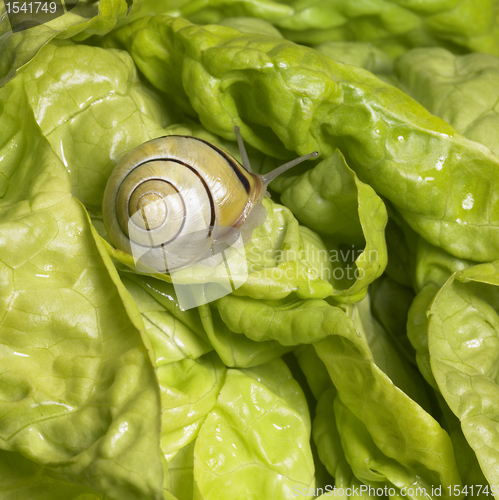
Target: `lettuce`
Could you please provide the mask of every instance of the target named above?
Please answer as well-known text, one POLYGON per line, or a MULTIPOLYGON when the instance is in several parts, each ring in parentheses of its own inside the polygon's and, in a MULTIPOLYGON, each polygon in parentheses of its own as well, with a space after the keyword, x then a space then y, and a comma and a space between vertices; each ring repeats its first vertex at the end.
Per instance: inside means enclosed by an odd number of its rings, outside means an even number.
POLYGON ((386 0, 362 0, 351 3, 347 0, 324 0, 319 2, 311 0, 253 0, 249 2, 244 0, 181 0, 169 1, 145 0, 144 13, 180 15, 200 24, 218 23, 227 17, 240 16, 263 19, 277 27, 286 38, 300 43, 315 44, 333 41, 353 41, 370 42, 397 57, 410 47, 440 45, 459 51, 475 51, 499 55, 499 31, 497 27, 497 1, 469 0, 465 1, 453 0, 437 2, 425 0, 415 2, 386 0))
MULTIPOLYGON (((37 480, 53 485, 66 482, 81 486, 81 491, 93 490, 115 499, 161 498, 159 491, 164 478, 158 441, 160 429, 159 393, 148 352, 144 329, 138 309, 122 284, 104 248, 99 244, 83 206, 70 193, 71 186, 68 173, 51 148, 36 122, 21 81, 14 80, 0 90, 0 116, 2 171, 0 216, 1 234, 0 245, 2 366, 0 408, 1 415, 0 440, 4 453, 2 461, 19 463, 18 475, 29 480, 38 466, 37 480)), ((27 485, 19 477, 6 488, 21 492, 27 485)), ((63 484, 60 491, 79 491, 63 484)))
POLYGON ((497 105, 499 88, 499 58, 487 54, 479 53, 458 56, 444 49, 430 48, 413 50, 398 59, 394 69, 399 85, 434 114, 441 117, 451 124, 459 132, 471 140, 482 143, 498 156, 499 152, 499 121, 497 105))
POLYGON ((497 465, 498 461, 496 411, 497 396, 496 363, 498 317, 497 308, 497 287, 499 283, 497 263, 476 265, 463 271, 456 271, 440 290, 433 301, 429 310, 428 343, 432 371, 442 394, 451 409, 460 421, 464 435, 476 455, 484 475, 491 485, 496 485, 499 479, 497 465))
POLYGON ((229 370, 216 404, 202 428, 194 448, 194 482, 198 498, 209 499, 230 499, 246 495, 249 490, 258 498, 288 499, 293 495, 297 488, 309 488, 314 486, 314 469, 311 451, 309 446, 310 424, 307 406, 301 390, 282 360, 276 360, 255 368, 240 370, 229 370), (255 485, 255 475, 259 479, 255 485))
MULTIPOLYGON (((109 32, 116 26, 117 22, 124 19, 128 13, 134 11, 140 2, 132 0, 130 4, 124 0, 100 0, 96 2, 91 2, 87 0, 80 0, 67 10, 63 15, 43 24, 39 24, 26 30, 12 31, 7 13, 6 2, 0 3, 0 52, 2 56, 0 60, 0 85, 4 84, 15 76, 22 68, 28 64, 45 45, 55 38, 65 40, 72 38, 82 40, 94 35, 102 35, 109 32)), ((32 8, 37 8, 36 3, 32 8)))
MULTIPOLYGON (((494 2, 272 1, 119 2, 105 0, 83 3, 50 23, 13 33, 4 14, 0 21, 0 392, 0 497, 8 499, 202 499, 327 497, 334 485, 335 496, 403 498, 463 497, 473 487, 481 498, 499 497, 496 370, 499 252, 497 106, 497 7, 494 2), (261 207, 267 217, 244 242, 248 279, 231 294, 185 311, 169 274, 139 272, 131 256, 112 247, 102 221, 102 197, 109 175, 125 153, 148 140, 169 135, 200 137, 241 159, 233 128, 239 125, 254 171, 265 174, 285 161, 317 149, 321 159, 306 162, 273 181, 261 207)), ((184 283, 200 285, 200 264, 181 272, 184 283)))

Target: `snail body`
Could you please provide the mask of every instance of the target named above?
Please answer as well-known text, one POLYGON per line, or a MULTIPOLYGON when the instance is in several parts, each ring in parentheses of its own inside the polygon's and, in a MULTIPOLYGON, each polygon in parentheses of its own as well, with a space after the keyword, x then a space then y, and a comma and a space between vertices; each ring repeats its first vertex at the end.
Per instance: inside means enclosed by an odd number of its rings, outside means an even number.
POLYGON ((106 186, 103 202, 103 218, 111 243, 117 248, 140 258, 141 263, 159 272, 167 272, 190 265, 207 257, 216 245, 234 236, 248 220, 250 214, 265 194, 267 184, 283 171, 317 153, 302 157, 281 167, 267 176, 252 173, 239 133, 236 129, 239 144, 245 168, 230 155, 207 141, 193 137, 176 135, 161 137, 144 143, 125 155, 113 171, 106 186))

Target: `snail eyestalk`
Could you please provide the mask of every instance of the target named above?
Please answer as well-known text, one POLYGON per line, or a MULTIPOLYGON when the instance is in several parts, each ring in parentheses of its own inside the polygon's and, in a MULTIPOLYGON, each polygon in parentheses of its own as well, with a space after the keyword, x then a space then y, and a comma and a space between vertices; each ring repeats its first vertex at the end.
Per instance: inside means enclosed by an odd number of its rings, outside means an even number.
MULTIPOLYGON (((260 177, 263 185, 264 191, 270 183, 277 177, 289 169, 311 158, 318 156, 318 152, 314 150, 314 152, 295 159, 260 177)), ((249 173, 253 173, 240 131, 239 127, 235 125, 234 130, 236 135, 243 166, 249 173)))
POLYGON ((240 132, 239 126, 235 126, 234 129, 236 136, 242 161, 243 166, 249 173, 253 173, 249 160, 240 132))
POLYGON ((313 152, 308 154, 291 161, 264 175, 261 178, 264 189, 277 177, 289 169, 307 160, 318 156, 318 151, 313 152))

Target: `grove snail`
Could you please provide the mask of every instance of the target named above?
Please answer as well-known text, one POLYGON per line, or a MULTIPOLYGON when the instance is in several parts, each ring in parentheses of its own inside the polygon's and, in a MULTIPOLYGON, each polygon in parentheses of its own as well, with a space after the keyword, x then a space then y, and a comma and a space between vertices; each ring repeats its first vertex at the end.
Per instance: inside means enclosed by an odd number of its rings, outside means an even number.
POLYGON ((260 203, 270 182, 283 172, 303 161, 319 155, 314 152, 291 161, 265 175, 260 175, 252 172, 238 127, 235 128, 243 165, 226 152, 204 140, 193 137, 173 135, 157 138, 142 144, 126 154, 113 171, 106 186, 103 202, 103 218, 111 243, 117 248, 129 254, 135 254, 137 247, 145 258, 140 261, 158 272, 168 272, 190 265, 203 259, 218 244, 230 238, 235 230, 239 230, 254 217, 255 209, 260 203))

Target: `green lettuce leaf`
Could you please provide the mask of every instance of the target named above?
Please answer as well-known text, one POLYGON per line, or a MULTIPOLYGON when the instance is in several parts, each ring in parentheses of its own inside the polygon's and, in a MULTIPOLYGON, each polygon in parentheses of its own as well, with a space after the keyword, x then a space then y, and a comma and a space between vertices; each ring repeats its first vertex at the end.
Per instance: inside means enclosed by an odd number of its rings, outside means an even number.
MULTIPOLYGON (((217 23, 225 17, 234 16, 247 16, 263 18, 272 23, 289 39, 300 43, 311 44, 338 40, 370 42, 384 49, 395 57, 411 47, 434 45, 443 45, 458 51, 471 50, 499 55, 499 38, 497 1, 469 0, 465 1, 455 0, 437 2, 430 0, 423 0, 415 2, 405 2, 386 0, 361 0, 354 2, 343 0, 332 1, 296 0, 279 1, 263 0, 199 0, 191 2, 176 0, 162 3, 158 13, 169 13, 186 17, 199 24, 217 23)), ((153 5, 157 5, 157 0, 152 0, 153 5)))
POLYGON ((416 362, 421 373, 427 382, 435 389, 437 389, 437 385, 432 372, 430 364, 430 357, 428 347, 428 318, 427 313, 435 296, 439 289, 434 283, 430 282, 421 289, 412 303, 408 313, 407 328, 408 337, 416 353, 416 362))
POLYGON ((412 363, 407 363, 407 354, 401 347, 396 337, 390 335, 383 326, 372 314, 370 296, 354 306, 351 315, 357 330, 368 346, 376 364, 390 379, 395 385, 427 411, 430 412, 431 407, 423 380, 412 363))
POLYGON ((282 360, 276 360, 265 365, 246 370, 228 370, 226 380, 214 408, 205 421, 195 443, 194 460, 195 498, 224 500, 246 496, 250 490, 257 498, 290 499, 297 487, 314 487, 314 469, 310 443, 310 423, 306 401, 299 386, 282 360))
POLYGON ((243 33, 252 33, 283 38, 280 33, 273 25, 262 19, 249 17, 230 17, 219 20, 218 24, 234 28, 243 33))
MULTIPOLYGON (((349 464, 346 459, 336 421, 335 410, 335 403, 337 392, 323 363, 312 346, 299 346, 294 352, 316 400, 315 416, 312 427, 313 440, 316 445, 318 457, 328 472, 334 479, 334 487, 338 489, 334 495, 342 497, 339 488, 356 488, 354 495, 347 495, 344 489, 344 498, 369 496, 360 491, 360 487, 365 485, 355 477, 349 464)), ((324 498, 330 497, 331 483, 323 487, 324 491, 324 498)), ((317 489, 317 494, 322 493, 317 489)))
POLYGON ((482 143, 499 156, 499 57, 481 53, 476 53, 460 56, 441 48, 412 49, 396 61, 395 70, 398 85, 427 108, 431 112, 447 121, 460 133, 472 140, 482 143))
POLYGON ((423 289, 429 283, 433 283, 440 288, 454 272, 465 269, 475 264, 472 260, 459 259, 449 254, 440 248, 433 246, 423 239, 421 237, 418 241, 416 251, 415 284, 416 291, 423 289))
POLYGON ((123 154, 146 141, 164 135, 164 126, 168 125, 171 119, 165 106, 156 95, 139 81, 133 59, 125 52, 81 45, 66 45, 48 44, 35 58, 22 75, 27 94, 37 122, 54 150, 71 174, 72 193, 95 215, 101 212, 103 194, 109 175, 123 154))
POLYGON ((56 498, 63 498, 67 500, 107 500, 103 494, 84 486, 70 483, 62 479, 50 469, 34 463, 18 453, 0 450, 0 494, 3 500, 17 500, 21 498, 28 498, 32 500, 52 500, 56 498))
MULTIPOLYGON (((344 451, 348 434, 351 438, 359 432, 362 437, 360 444, 371 459, 353 463, 354 451, 349 451, 350 457, 348 461, 357 477, 372 481, 388 481, 397 488, 419 486, 430 492, 432 486, 442 485, 442 496, 448 496, 448 491, 444 491, 449 485, 460 485, 461 481, 456 467, 452 444, 447 434, 433 418, 422 407, 396 386, 377 364, 384 362, 374 348, 372 355, 370 348, 356 330, 346 315, 341 325, 336 324, 334 334, 314 344, 319 357, 325 364, 342 404, 348 409, 349 421, 355 430, 347 431, 345 437, 339 429, 344 451), (384 464, 378 474, 379 464, 384 464)), ((383 368, 401 385, 411 381, 391 361, 383 368)), ((418 399, 425 399, 424 388, 412 382, 412 390, 418 399)))
POLYGON ((432 245, 421 238, 417 242, 415 275, 414 280, 417 293, 408 313, 407 330, 409 340, 416 351, 416 359, 418 366, 426 381, 436 390, 437 386, 430 365, 430 357, 428 349, 428 311, 433 299, 440 288, 455 271, 466 269, 471 266, 473 262, 453 257, 443 250, 432 245))
POLYGON ((318 51, 338 62, 345 64, 361 67, 377 75, 390 75, 393 71, 393 60, 387 53, 375 46, 369 43, 349 41, 331 41, 313 47, 318 51))
POLYGON ((201 319, 207 335, 211 344, 218 354, 226 366, 246 368, 263 364, 278 358, 282 355, 291 350, 291 347, 285 346, 280 343, 276 340, 271 339, 265 341, 252 339, 247 336, 238 334, 237 330, 232 330, 230 322, 228 326, 222 319, 217 308, 206 304, 198 308, 201 319))
POLYGON ((372 284, 370 291, 372 314, 383 327, 405 357, 406 361, 413 363, 415 362, 415 352, 407 336, 407 332, 406 328, 409 310, 415 297, 413 290, 399 284, 387 276, 384 275, 372 284))
POLYGON ((345 254, 350 253, 337 248, 331 249, 329 258, 335 268, 329 271, 329 278, 337 288, 331 293, 338 300, 358 300, 364 296, 370 283, 382 274, 387 264, 384 230, 387 222, 387 215, 383 202, 370 186, 361 182, 353 171, 349 168, 340 152, 336 152, 312 169, 297 177, 281 179, 281 200, 293 213, 302 224, 318 233, 328 241, 361 246, 364 250, 356 252, 358 256, 350 274, 346 265, 340 266, 339 262, 345 254), (337 278, 344 275, 347 285, 342 290, 337 278))
POLYGON ((456 458, 456 462, 463 481, 463 485, 473 486, 475 490, 468 490, 474 492, 473 495, 483 499, 491 496, 492 493, 489 487, 488 494, 485 488, 489 486, 486 480, 478 462, 477 457, 465 438, 458 418, 452 412, 444 400, 441 395, 437 395, 438 402, 442 412, 442 418, 441 416, 442 425, 447 431, 452 440, 456 458))
POLYGON ((202 123, 210 131, 226 138, 234 138, 233 126, 239 125, 245 141, 266 154, 287 159, 291 148, 301 155, 317 149, 324 159, 339 147, 362 182, 369 183, 378 194, 389 199, 410 226, 431 243, 461 258, 488 261, 499 258, 499 188, 499 159, 482 146, 459 135, 450 125, 434 116, 403 93, 362 69, 337 63, 314 50, 280 39, 248 34, 220 26, 195 26, 184 20, 160 16, 153 18, 142 18, 108 35, 106 44, 127 49, 146 78, 169 98, 187 99, 202 123))
POLYGON ((301 298, 324 298, 330 296, 333 291, 333 286, 327 281, 329 264, 327 261, 321 262, 317 261, 317 256, 324 254, 326 250, 320 238, 314 237, 308 229, 302 229, 290 210, 283 206, 275 203, 271 199, 264 198, 262 202, 267 214, 265 222, 253 230, 250 243, 245 246, 245 251, 248 268, 248 276, 244 284, 233 293, 237 295, 244 295, 255 299, 276 300, 287 297, 292 293, 301 298))
POLYGON ((5 1, 0 2, 0 87, 15 76, 19 71, 28 64, 45 45, 55 38, 66 40, 70 38, 77 40, 83 40, 93 35, 102 35, 111 31, 119 21, 135 10, 140 2, 136 0, 100 0, 96 2, 85 0, 79 0, 76 5, 61 16, 50 21, 24 30, 13 32, 6 13, 5 1))
POLYGON ((157 379, 161 396, 161 448, 168 462, 182 449, 195 439, 206 416, 214 406, 225 377, 225 367, 210 345, 197 310, 182 311, 176 302, 172 285, 149 277, 141 277, 128 272, 122 280, 138 306, 145 324, 145 330, 154 349, 157 379))
POLYGON ((179 500, 193 500, 194 476, 194 450, 195 440, 188 445, 178 451, 178 452, 168 463, 167 489, 179 500))
POLYGON ((221 318, 217 309, 207 304, 185 311, 180 308, 173 284, 149 276, 141 276, 129 270, 121 273, 122 280, 133 297, 141 313, 146 332, 154 350, 156 366, 182 360, 186 358, 194 360, 214 349, 226 366, 246 368, 266 363, 288 352, 292 348, 283 346, 275 340, 255 341, 231 331, 221 318))
POLYGON ((281 201, 292 210, 295 215, 302 223, 315 230, 336 238, 339 242, 348 243, 363 243, 364 241, 358 212, 359 198, 358 190, 355 182, 356 176, 348 167, 340 151, 336 151, 333 155, 322 161, 309 170, 300 175, 281 176, 274 180, 271 185, 272 189, 280 194, 281 201))
MULTIPOLYGON (((484 475, 491 485, 499 485, 499 435, 497 427, 497 400, 499 393, 497 381, 497 367, 499 316, 499 263, 480 264, 454 273, 440 290, 433 301, 429 313, 428 340, 431 368, 439 388, 442 394, 453 413, 459 418, 464 435, 476 455, 484 475)), ((499 496, 496 488, 495 497, 499 496)))
POLYGON ((149 277, 141 276, 131 273, 121 273, 121 280, 134 299, 140 311, 147 335, 154 350, 156 366, 180 361, 186 358, 194 360, 209 352, 213 349, 205 332, 197 310, 193 309, 186 311, 181 310, 176 301, 173 285, 149 277))
POLYGON ((309 344, 302 344, 294 349, 293 352, 302 371, 307 381, 307 383, 316 401, 319 401, 323 393, 331 387, 334 387, 324 364, 318 357, 313 345, 309 344))
POLYGON ((161 393, 161 448, 167 460, 171 459, 179 450, 195 439, 205 419, 214 406, 225 379, 225 367, 215 353, 209 353, 195 360, 186 359, 157 367, 157 376, 161 393))
POLYGON ((21 81, 16 79, 0 89, 0 155, 2 159, 0 178, 0 280, 0 311, 2 353, 0 446, 5 450, 18 452, 26 458, 48 469, 47 476, 88 487, 101 492, 111 499, 161 499, 163 473, 159 443, 159 393, 139 312, 121 283, 110 260, 95 234, 83 206, 71 196, 69 175, 36 124, 21 81))
POLYGON ((385 274, 402 286, 413 287, 413 277, 414 251, 409 245, 404 235, 404 232, 396 222, 390 216, 385 230, 385 234, 388 258, 385 270, 385 274))
POLYGON ((337 307, 331 306, 326 300, 302 300, 291 296, 284 299, 273 301, 264 301, 253 299, 249 297, 239 297, 232 294, 224 297, 214 303, 223 321, 233 333, 243 334, 250 339, 258 342, 275 340, 284 346, 295 346, 301 344, 305 344, 320 340, 334 331, 334 325, 339 322, 344 314, 342 310, 337 307))
MULTIPOLYGON (((375 488, 386 487, 397 494, 405 487, 404 493, 413 496, 415 487, 407 467, 403 467, 399 459, 384 453, 374 443, 372 433, 362 421, 369 420, 371 412, 367 410, 361 420, 352 413, 341 400, 324 364, 312 346, 300 346, 295 352, 317 402, 316 415, 313 422, 313 435, 320 459, 325 465, 328 471, 335 479, 334 486, 338 489, 335 496, 339 496, 342 488, 344 498, 349 497, 346 488, 351 488, 351 497, 385 496, 384 494, 369 492, 369 487, 375 488)), ((397 365, 403 358, 396 351, 380 328, 369 314, 367 300, 353 307, 360 310, 356 316, 356 326, 361 329, 361 334, 376 358, 376 362, 393 377, 398 385, 407 387, 411 385, 410 392, 419 393, 418 398, 427 401, 426 395, 421 390, 417 374, 412 382, 401 372, 406 370, 402 364, 397 365)), ((382 406, 378 403, 377 413, 389 411, 390 404, 386 403, 382 406)), ((384 442, 388 443, 400 429, 397 424, 395 433, 386 436, 384 442)), ((411 377, 411 368, 405 373, 411 377)), ((354 378, 359 384, 359 376, 354 378)), ((414 471, 414 463, 409 470, 414 471)), ((351 369, 347 376, 352 377, 351 369)), ((428 414, 428 421, 432 420, 428 414)), ((442 436, 446 434, 441 430, 442 436)), ((408 418, 407 412, 404 418, 408 418)))
MULTIPOLYGON (((340 309, 320 300, 263 302, 244 297, 227 296, 216 302, 222 318, 232 331, 238 331, 255 340, 275 339, 284 345, 313 342, 319 357, 324 363, 343 403, 362 422, 375 446, 372 454, 387 465, 385 480, 398 487, 416 484, 429 490, 434 483, 447 486, 460 483, 450 439, 440 426, 423 408, 431 409, 424 384, 415 370, 398 351, 389 336, 370 314, 367 302, 345 308, 353 321, 340 309)), ((322 372, 309 376, 305 363, 301 363, 315 397, 319 399, 330 383, 322 372)), ((331 466, 327 469, 333 476, 335 467, 331 466)), ((317 442, 320 456, 321 443, 317 442)), ((321 457, 325 464, 330 460, 321 457)))

